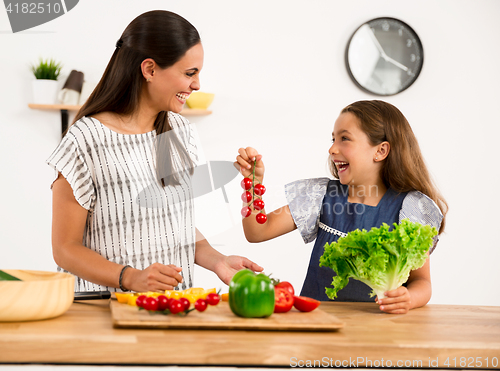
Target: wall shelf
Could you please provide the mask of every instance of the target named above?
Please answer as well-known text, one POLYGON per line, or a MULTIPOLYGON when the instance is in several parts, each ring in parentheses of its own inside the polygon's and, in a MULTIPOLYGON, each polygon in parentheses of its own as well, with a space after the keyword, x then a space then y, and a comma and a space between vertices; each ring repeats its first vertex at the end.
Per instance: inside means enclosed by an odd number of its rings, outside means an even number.
MULTIPOLYGON (((79 105, 75 105, 53 104, 35 104, 31 103, 27 106, 32 109, 51 110, 60 110, 61 114, 61 125, 62 133, 64 133, 68 126, 68 111, 77 111, 83 106, 79 105)), ((212 114, 212 110, 200 109, 196 109, 184 108, 180 113, 181 115, 188 116, 203 116, 212 114)))

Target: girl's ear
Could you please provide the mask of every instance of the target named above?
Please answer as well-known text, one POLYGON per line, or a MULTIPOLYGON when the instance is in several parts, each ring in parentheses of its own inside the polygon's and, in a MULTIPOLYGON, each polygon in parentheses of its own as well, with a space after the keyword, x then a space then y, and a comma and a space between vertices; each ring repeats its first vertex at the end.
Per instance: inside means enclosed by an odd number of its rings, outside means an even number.
POLYGON ((378 148, 374 159, 376 162, 384 160, 388 155, 390 151, 390 146, 389 142, 385 141, 378 145, 378 148))
POLYGON ((141 64, 141 69, 143 76, 146 80, 146 81, 150 82, 154 75, 154 71, 156 64, 153 59, 149 58, 144 60, 141 64))

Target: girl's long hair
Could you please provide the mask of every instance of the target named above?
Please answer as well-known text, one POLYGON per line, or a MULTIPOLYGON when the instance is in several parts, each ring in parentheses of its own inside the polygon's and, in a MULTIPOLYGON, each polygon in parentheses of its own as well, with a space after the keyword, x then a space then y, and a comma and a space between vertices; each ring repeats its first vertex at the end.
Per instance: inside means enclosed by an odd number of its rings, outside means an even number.
MULTIPOLYGON (((432 180, 424 160, 417 140, 405 116, 394 106, 386 102, 375 100, 369 101, 359 101, 351 104, 344 108, 341 113, 351 112, 359 119, 360 127, 374 146, 386 141, 390 144, 390 152, 382 164, 381 177, 385 186, 399 192, 419 191, 433 200, 442 212, 443 216, 439 232, 440 235, 444 230, 448 205, 432 180)), ((334 177, 338 178, 338 172, 332 160, 329 167, 334 177)))
MULTIPOLYGON (((190 48, 200 43, 200 36, 195 27, 184 18, 172 12, 156 10, 144 13, 133 20, 127 27, 116 44, 116 48, 109 62, 101 79, 88 99, 76 115, 73 124, 83 117, 92 115, 102 112, 112 112, 122 115, 130 115, 138 108, 141 95, 142 86, 145 82, 141 69, 142 61, 151 57, 161 69, 171 66, 181 59, 190 48)), ((188 169, 192 175, 194 165, 192 160, 177 138, 172 132, 167 135, 160 135, 172 130, 167 111, 158 112, 154 125, 157 140, 156 147, 157 170, 158 178, 163 186, 179 184, 180 171, 188 169), (172 154, 175 150, 181 157, 181 169, 174 169, 172 154)))

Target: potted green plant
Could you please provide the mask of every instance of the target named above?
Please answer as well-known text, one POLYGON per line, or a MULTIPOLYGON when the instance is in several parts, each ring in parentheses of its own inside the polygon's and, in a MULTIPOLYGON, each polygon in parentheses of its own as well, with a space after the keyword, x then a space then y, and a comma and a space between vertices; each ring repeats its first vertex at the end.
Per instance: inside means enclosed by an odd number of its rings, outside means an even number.
POLYGON ((57 93, 58 84, 57 80, 61 71, 62 65, 54 60, 50 59, 44 60, 41 58, 37 64, 31 66, 31 69, 35 77, 33 84, 33 93, 34 103, 39 104, 54 104, 57 93))

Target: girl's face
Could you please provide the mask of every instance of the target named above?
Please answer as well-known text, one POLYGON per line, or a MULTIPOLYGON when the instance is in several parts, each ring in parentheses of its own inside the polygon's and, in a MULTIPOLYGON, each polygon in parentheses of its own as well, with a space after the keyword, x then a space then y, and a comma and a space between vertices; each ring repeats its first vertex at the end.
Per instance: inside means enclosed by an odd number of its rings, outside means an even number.
POLYGON ((378 183, 380 166, 376 161, 378 146, 373 146, 370 142, 367 135, 361 130, 359 120, 354 114, 347 112, 341 114, 336 121, 332 135, 332 145, 329 150, 331 159, 335 164, 338 174, 340 182, 345 185, 363 185, 367 186, 378 183))
POLYGON ((201 42, 188 50, 184 56, 177 62, 173 65, 164 69, 157 68, 154 72, 151 82, 147 83, 151 102, 159 111, 171 111, 177 113, 181 111, 186 100, 193 91, 199 90, 200 87, 199 74, 203 66, 204 52, 201 42))

